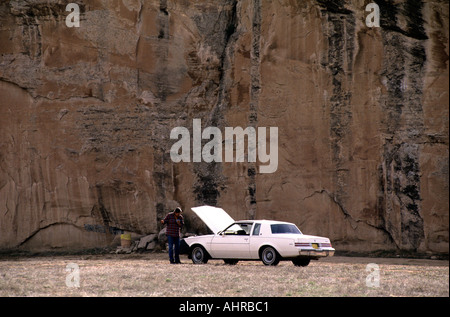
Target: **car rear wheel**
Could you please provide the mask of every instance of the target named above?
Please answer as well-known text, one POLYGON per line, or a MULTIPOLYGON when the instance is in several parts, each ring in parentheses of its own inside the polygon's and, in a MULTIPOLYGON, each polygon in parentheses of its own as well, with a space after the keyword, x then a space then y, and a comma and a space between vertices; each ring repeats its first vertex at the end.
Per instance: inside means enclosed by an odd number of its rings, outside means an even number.
POLYGON ((308 258, 299 258, 292 260, 292 261, 295 266, 307 267, 306 266, 310 264, 310 259, 308 258))
POLYGON ((207 253, 203 247, 201 246, 196 246, 192 249, 191 254, 191 258, 193 263, 196 264, 203 264, 208 262, 208 257, 207 253))
POLYGON ((278 264, 280 260, 280 258, 277 252, 273 247, 267 246, 261 252, 261 259, 264 264, 268 266, 274 266, 278 264))

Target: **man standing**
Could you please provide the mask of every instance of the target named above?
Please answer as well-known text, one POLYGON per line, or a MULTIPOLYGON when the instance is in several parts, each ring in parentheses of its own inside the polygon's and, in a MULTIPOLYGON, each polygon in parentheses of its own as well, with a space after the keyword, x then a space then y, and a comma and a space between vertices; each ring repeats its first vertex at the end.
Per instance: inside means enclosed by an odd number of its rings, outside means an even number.
POLYGON ((168 214, 167 215, 164 220, 160 220, 162 224, 167 224, 166 233, 168 239, 169 249, 169 258, 171 264, 180 264, 179 252, 180 250, 180 231, 184 223, 183 216, 181 216, 182 211, 180 207, 177 207, 174 211, 168 214))

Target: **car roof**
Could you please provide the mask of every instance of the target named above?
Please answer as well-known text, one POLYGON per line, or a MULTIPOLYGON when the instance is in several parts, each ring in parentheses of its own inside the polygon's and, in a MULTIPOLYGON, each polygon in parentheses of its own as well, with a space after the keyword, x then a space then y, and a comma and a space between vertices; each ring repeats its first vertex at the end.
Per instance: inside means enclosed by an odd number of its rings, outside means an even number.
POLYGON ((281 221, 269 220, 264 219, 260 220, 241 220, 234 222, 237 223, 252 223, 256 222, 261 223, 280 224, 293 224, 293 223, 281 221))

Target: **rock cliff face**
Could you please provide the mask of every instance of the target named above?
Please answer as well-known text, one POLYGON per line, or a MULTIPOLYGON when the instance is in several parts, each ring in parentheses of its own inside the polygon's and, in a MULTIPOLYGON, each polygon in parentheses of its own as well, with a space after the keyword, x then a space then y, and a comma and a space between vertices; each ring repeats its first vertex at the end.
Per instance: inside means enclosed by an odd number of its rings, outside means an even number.
POLYGON ((0 3, 0 249, 74 249, 107 246, 121 230, 143 234, 159 232, 159 221, 172 207, 182 205, 190 232, 203 229, 189 207, 206 204, 222 206, 234 219, 272 218, 294 222, 306 233, 329 236, 338 250, 356 251, 399 250, 448 254, 449 211, 448 150, 449 1, 375 0, 380 9, 380 28, 366 26, 368 0, 339 1, 197 0, 79 0, 73 1, 13 0, 0 3), (270 174, 259 173, 260 162, 172 162, 169 151, 176 140, 169 139, 174 127, 193 128, 193 119, 201 119, 202 127, 278 127, 278 170, 270 174), (80 27, 68 27, 66 6, 70 1, 80 5, 80 27))

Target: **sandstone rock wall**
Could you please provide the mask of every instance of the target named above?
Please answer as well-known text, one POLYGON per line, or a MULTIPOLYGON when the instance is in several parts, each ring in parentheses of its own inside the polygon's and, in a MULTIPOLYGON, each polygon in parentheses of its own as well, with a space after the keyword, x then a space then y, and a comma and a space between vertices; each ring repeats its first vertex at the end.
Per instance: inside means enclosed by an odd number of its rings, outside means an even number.
POLYGON ((399 250, 448 254, 448 84, 448 12, 448 1, 375 1, 380 7, 381 28, 370 28, 365 24, 367 0, 340 1, 198 0, 79 0, 75 1, 11 0, 0 3, 0 249, 74 249, 107 246, 121 230, 142 234, 157 233, 160 229, 159 219, 178 204, 186 210, 187 225, 191 231, 204 229, 189 208, 201 204, 220 205, 235 218, 272 218, 294 222, 306 233, 329 236, 338 250, 354 251, 399 250), (260 162, 172 163, 169 150, 175 141, 169 138, 173 127, 185 127, 191 130, 195 118, 202 119, 202 127, 278 127, 278 170, 271 174, 259 173, 260 162), (65 21, 69 13, 65 9, 68 2, 77 2, 81 11, 80 27, 68 28, 65 21))

